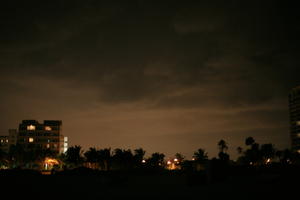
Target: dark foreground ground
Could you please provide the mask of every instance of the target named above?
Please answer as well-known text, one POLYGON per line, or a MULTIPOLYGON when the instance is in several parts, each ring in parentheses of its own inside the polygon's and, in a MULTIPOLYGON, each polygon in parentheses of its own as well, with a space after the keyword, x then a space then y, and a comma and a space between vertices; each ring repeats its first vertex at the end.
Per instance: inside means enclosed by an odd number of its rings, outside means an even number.
POLYGON ((148 171, 130 172, 97 172, 86 170, 76 170, 58 173, 54 175, 43 175, 30 171, 0 171, 0 199, 103 199, 122 199, 126 198, 135 199, 234 199, 298 199, 300 188, 300 169, 297 167, 283 169, 265 169, 261 170, 251 169, 244 170, 234 169, 229 172, 211 175, 211 174, 195 172, 148 171))

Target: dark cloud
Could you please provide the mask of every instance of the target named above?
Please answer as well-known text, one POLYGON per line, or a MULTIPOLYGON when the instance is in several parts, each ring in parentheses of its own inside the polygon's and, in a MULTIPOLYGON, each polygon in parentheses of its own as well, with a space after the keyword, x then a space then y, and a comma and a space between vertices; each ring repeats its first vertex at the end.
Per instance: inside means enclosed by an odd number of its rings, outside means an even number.
POLYGON ((132 1, 128 3, 121 1, 91 1, 52 1, 48 3, 37 1, 24 1, 5 2, 1 7, 0 58, 0 74, 1 82, 0 109, 4 116, 0 125, 6 129, 13 127, 24 118, 52 118, 63 119, 66 126, 65 132, 77 143, 82 143, 86 148, 95 139, 106 138, 100 145, 119 144, 123 140, 129 145, 140 143, 154 150, 153 146, 171 153, 173 148, 166 148, 163 143, 170 136, 174 145, 186 135, 182 149, 192 152, 187 146, 191 141, 195 149, 199 141, 213 138, 208 148, 212 149, 216 138, 220 138, 228 132, 235 132, 228 139, 233 140, 235 145, 254 131, 256 136, 266 133, 271 141, 282 146, 289 144, 278 139, 286 139, 288 133, 287 108, 287 95, 290 89, 299 83, 298 72, 299 36, 298 16, 295 4, 276 1, 254 1, 248 2, 230 1, 206 2, 186 1, 166 1, 162 2, 142 1, 132 1), (89 127, 90 137, 89 142, 84 142, 80 134, 84 130, 74 126, 81 123, 89 127), (201 133, 195 140, 189 133, 201 133), (183 117, 175 120, 172 112, 183 117), (209 132, 216 136, 200 135, 204 132, 209 132), (155 144, 159 138, 163 138, 161 143, 155 144), (221 128, 213 124, 217 121, 221 128), (272 137, 272 131, 278 135, 272 137), (152 142, 147 144, 145 138, 152 142), (124 139, 116 140, 116 136, 124 139), (120 127, 115 129, 117 123, 120 127))

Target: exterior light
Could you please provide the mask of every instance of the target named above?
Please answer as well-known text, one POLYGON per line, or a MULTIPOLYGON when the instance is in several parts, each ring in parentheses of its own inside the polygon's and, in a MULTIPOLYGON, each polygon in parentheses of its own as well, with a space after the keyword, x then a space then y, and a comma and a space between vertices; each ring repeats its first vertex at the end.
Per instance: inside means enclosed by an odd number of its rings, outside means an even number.
POLYGON ((271 162, 271 159, 269 157, 266 161, 266 165, 267 164, 271 162))
POLYGON ((195 158, 192 158, 193 161, 195 161, 195 158))
POLYGON ((178 162, 178 159, 176 158, 175 157, 174 162, 178 162))
POLYGON ((31 143, 34 142, 34 138, 30 137, 28 141, 31 143))
POLYGON ((146 159, 145 161, 143 158, 142 163, 146 163, 146 159))
POLYGON ((169 165, 173 163, 171 161, 167 161, 168 166, 169 165))
POLYGON ((59 161, 53 158, 47 158, 49 157, 45 158, 44 162, 45 168, 46 170, 51 169, 54 165, 58 165, 59 163, 59 161))

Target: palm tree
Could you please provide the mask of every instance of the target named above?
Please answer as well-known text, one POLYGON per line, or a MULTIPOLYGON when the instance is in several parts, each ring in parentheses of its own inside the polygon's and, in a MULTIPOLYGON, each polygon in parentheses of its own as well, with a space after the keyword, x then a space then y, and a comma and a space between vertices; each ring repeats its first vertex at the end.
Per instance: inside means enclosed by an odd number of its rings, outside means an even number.
POLYGON ((111 149, 109 148, 103 148, 105 149, 100 149, 98 152, 100 165, 101 165, 103 170, 107 171, 110 170, 110 165, 112 156, 111 155, 111 149))
POLYGON ((218 155, 220 159, 221 160, 225 161, 229 161, 229 156, 226 152, 228 148, 227 144, 223 139, 218 142, 219 149, 220 151, 218 155))
POLYGON ((119 169, 128 169, 132 167, 133 165, 133 155, 130 149, 126 150, 123 150, 119 148, 118 148, 114 150, 113 160, 116 168, 119 169))
POLYGON ((84 157, 85 155, 86 160, 90 166, 90 167, 94 169, 97 168, 97 163, 99 163, 99 153, 96 148, 91 148, 93 147, 89 148, 89 150, 84 153, 84 157))
POLYGON ((224 152, 227 151, 228 147, 226 142, 222 139, 222 140, 219 141, 218 144, 220 152, 224 152))
POLYGON ((65 154, 66 163, 67 163, 69 167, 74 168, 81 166, 82 162, 83 162, 82 153, 82 147, 78 145, 73 146, 69 147, 65 154))
POLYGON ((199 148, 195 153, 194 151, 194 156, 192 157, 196 160, 194 161, 203 162, 207 160, 208 160, 208 156, 207 152, 204 151, 206 150, 199 148))

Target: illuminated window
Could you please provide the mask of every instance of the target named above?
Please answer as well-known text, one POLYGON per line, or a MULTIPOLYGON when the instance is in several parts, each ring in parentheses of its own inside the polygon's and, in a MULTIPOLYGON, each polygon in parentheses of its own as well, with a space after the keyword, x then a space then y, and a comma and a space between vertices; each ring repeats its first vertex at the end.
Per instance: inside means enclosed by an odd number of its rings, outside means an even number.
POLYGON ((27 130, 35 130, 37 128, 33 125, 29 125, 28 127, 27 125, 27 130))
POLYGON ((46 147, 49 148, 50 148, 50 144, 47 144, 46 147))
POLYGON ((47 131, 51 131, 53 129, 49 126, 45 126, 45 130, 47 131))
POLYGON ((5 141, 1 139, 1 143, 3 143, 5 141))
POLYGON ((6 139, 6 143, 8 143, 8 139, 6 139))
POLYGON ((31 143, 35 140, 34 139, 30 137, 29 140, 30 144, 31 143))

